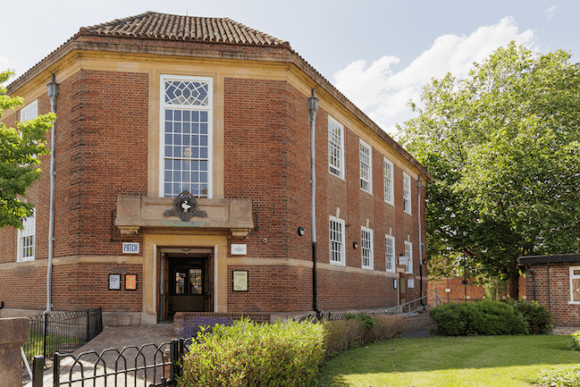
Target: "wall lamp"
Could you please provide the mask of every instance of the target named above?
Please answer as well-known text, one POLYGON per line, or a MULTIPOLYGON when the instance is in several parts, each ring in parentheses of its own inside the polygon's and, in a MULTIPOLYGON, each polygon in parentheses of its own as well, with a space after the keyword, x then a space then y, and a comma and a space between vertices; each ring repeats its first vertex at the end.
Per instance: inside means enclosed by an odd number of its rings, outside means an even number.
POLYGON ((353 249, 355 249, 355 251, 358 247, 358 243, 357 241, 353 241, 353 249))
POLYGON ((304 236, 305 234, 305 230, 301 225, 299 228, 298 226, 297 232, 299 236, 304 236))

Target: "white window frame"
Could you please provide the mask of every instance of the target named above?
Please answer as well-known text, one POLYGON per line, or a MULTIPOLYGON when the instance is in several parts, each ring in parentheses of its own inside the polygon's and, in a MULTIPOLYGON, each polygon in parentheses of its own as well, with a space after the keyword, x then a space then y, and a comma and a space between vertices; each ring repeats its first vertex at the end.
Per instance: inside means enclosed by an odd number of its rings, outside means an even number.
POLYGON ((390 235, 385 235, 385 268, 387 272, 396 272, 395 238, 390 235), (391 268, 389 270, 388 266, 389 260, 391 264, 391 268))
POLYGON ((385 158, 384 159, 384 201, 389 204, 394 205, 394 167, 392 162, 385 158))
POLYGON ((345 174, 344 142, 344 125, 340 124, 337 120, 328 115, 328 152, 329 172, 338 177, 344 179, 345 174), (338 137, 338 144, 334 139, 333 137, 338 137))
POLYGON ((346 265, 345 232, 345 221, 339 218, 331 216, 329 218, 329 260, 330 264, 344 266, 346 265), (333 238, 336 234, 337 231, 333 230, 333 225, 337 225, 341 227, 340 228, 338 238, 333 238), (334 253, 338 254, 338 260, 333 257, 334 253), (338 249, 332 247, 338 246, 338 249))
POLYGON ((412 210, 411 189, 411 177, 403 171, 403 210, 405 213, 412 214, 412 210))
POLYGON ((367 193, 372 194, 372 148, 366 143, 362 140, 359 140, 359 152, 360 188, 367 193), (365 151, 368 151, 368 162, 365 160, 366 156, 365 151), (368 173, 367 177, 363 176, 368 173))
POLYGON ((23 262, 34 261, 35 257, 35 244, 36 240, 35 235, 35 210, 31 215, 23 220, 23 230, 18 230, 17 235, 17 262, 23 262))
MULTIPOLYGON (((159 131, 159 197, 165 197, 165 139, 165 109, 197 111, 206 111, 208 116, 208 145, 208 160, 207 183, 207 196, 201 197, 213 198, 213 77, 207 77, 187 76, 175 75, 161 74, 159 90, 160 94, 160 109, 159 118, 160 122, 159 131), (169 104, 165 102, 165 82, 171 80, 190 82, 208 82, 208 102, 207 106, 198 106, 174 104, 169 104)), ((175 157, 170 158, 175 160, 175 157)))
POLYGON ((373 270, 374 266, 374 250, 373 241, 374 239, 373 234, 373 230, 367 227, 361 226, 361 265, 362 269, 373 270), (368 264, 365 265, 365 257, 368 261, 368 264))
POLYGON ((580 296, 576 302, 574 299, 574 292, 575 286, 574 288, 573 280, 579 280, 580 282, 580 274, 574 274, 574 270, 580 271, 580 267, 571 267, 569 268, 570 272, 570 299, 569 304, 580 304, 580 296))
POLYGON ((413 272, 413 246, 411 242, 405 241, 404 243, 405 255, 404 253, 405 265, 405 273, 412 274, 413 272))
POLYGON ((20 121, 24 122, 28 120, 31 120, 37 117, 38 117, 38 100, 35 100, 21 109, 20 112, 20 121))

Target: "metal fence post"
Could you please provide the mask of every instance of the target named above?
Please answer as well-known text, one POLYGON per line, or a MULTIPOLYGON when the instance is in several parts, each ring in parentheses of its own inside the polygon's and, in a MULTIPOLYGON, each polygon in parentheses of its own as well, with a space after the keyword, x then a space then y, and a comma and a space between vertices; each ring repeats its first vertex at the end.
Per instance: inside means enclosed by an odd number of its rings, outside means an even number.
POLYGON ((178 360, 179 354, 179 350, 178 346, 179 344, 179 340, 175 339, 171 339, 170 352, 170 366, 169 370, 170 370, 169 378, 171 381, 175 380, 176 375, 179 375, 180 373, 179 367, 176 364, 178 360))
POLYGON ((53 387, 58 387, 60 384, 60 357, 58 356, 58 352, 53 355, 53 387))
POLYGON ((48 324, 49 314, 44 314, 43 317, 43 355, 45 358, 47 354, 46 352, 47 346, 46 344, 48 332, 48 324))
POLYGON ((44 360, 44 356, 40 355, 36 355, 33 359, 33 364, 32 383, 32 387, 42 387, 43 383, 44 360))

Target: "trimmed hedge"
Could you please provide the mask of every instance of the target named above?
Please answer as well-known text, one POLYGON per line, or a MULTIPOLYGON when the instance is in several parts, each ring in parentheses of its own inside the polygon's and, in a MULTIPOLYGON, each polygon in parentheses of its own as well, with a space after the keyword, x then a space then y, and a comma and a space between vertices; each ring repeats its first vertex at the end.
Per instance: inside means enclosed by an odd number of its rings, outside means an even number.
POLYGON ((437 321, 437 328, 436 332, 438 335, 453 336, 482 335, 502 335, 525 334, 529 334, 529 324, 520 312, 515 310, 513 306, 497 301, 487 300, 484 300, 473 303, 449 304, 439 306, 430 310, 430 314, 437 321))
POLYGON ((521 313, 528 323, 529 327, 529 334, 551 334, 554 328, 553 313, 546 308, 546 306, 540 304, 536 301, 529 302, 524 300, 510 300, 509 304, 513 306, 515 310, 521 313))
POLYGON ((271 324, 256 324, 246 318, 228 327, 221 325, 214 326, 212 333, 201 331, 198 336, 197 342, 193 342, 190 351, 184 356, 183 374, 178 380, 178 387, 225 386, 310 386, 315 378, 319 365, 325 356, 324 341, 324 324, 290 322, 271 324))

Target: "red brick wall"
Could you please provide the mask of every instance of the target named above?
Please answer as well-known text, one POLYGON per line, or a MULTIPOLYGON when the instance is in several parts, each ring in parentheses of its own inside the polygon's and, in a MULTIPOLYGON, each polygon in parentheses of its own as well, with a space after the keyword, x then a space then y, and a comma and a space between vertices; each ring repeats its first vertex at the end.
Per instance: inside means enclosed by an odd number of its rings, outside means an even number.
MULTIPOLYGON (((430 295, 430 299, 435 298, 435 290, 441 302, 446 303, 454 302, 455 303, 464 302, 465 300, 470 301, 480 300, 486 297, 486 290, 482 285, 478 285, 475 279, 469 280, 469 285, 462 285, 463 278, 459 277, 452 277, 444 279, 429 279, 429 283, 428 287, 430 291, 434 291, 430 295), (446 293, 446 289, 451 290, 446 293)), ((526 278, 522 276, 519 280, 519 290, 520 298, 524 298, 526 295, 526 278)), ((503 293, 499 296, 502 300, 507 298, 507 294, 503 293)))
MULTIPOLYGON (((561 263, 548 266, 535 266, 531 267, 535 272, 535 298, 539 303, 547 306, 554 314, 554 318, 555 326, 568 327, 580 327, 580 304, 568 304, 571 298, 570 293, 570 272, 569 268, 572 266, 577 267, 580 263, 568 264, 561 263), (549 284, 548 281, 548 270, 549 272, 549 284)), ((534 280, 529 270, 526 274, 526 294, 528 300, 534 300, 534 280)))
POLYGON ((53 309, 58 311, 71 310, 80 310, 90 308, 102 307, 104 312, 140 312, 142 305, 142 294, 143 284, 142 265, 132 264, 79 263, 81 264, 61 265, 55 266, 53 274, 53 309), (108 274, 121 274, 121 290, 108 290, 108 274), (137 290, 125 290, 125 274, 137 274, 137 290))
MULTIPOLYGON (((225 114, 225 197, 250 197, 253 203, 254 220, 259 228, 246 241, 249 256, 267 258, 290 258, 311 261, 310 142, 310 124, 307 103, 308 98, 283 81, 226 79, 224 92, 225 114), (300 225, 306 229, 305 237, 298 236, 296 231, 300 225)), ((366 226, 366 219, 374 233, 374 270, 385 271, 385 236, 391 228, 396 242, 396 256, 404 251, 404 242, 409 234, 413 243, 414 273, 419 275, 419 252, 416 198, 416 180, 412 180, 413 215, 404 214, 402 210, 402 171, 395 163, 394 176, 395 207, 384 203, 383 188, 383 156, 376 148, 372 151, 373 195, 361 191, 359 181, 359 139, 348 126, 345 135, 346 180, 338 179, 328 173, 328 114, 320 108, 316 117, 317 245, 317 262, 329 263, 329 215, 336 215, 336 209, 340 207, 340 218, 346 222, 346 266, 361 268, 361 250, 352 248, 352 241, 360 242, 361 226, 366 226)), ((228 311, 299 311, 312 309, 312 268, 266 266, 228 267, 228 311), (250 271, 250 290, 246 293, 232 293, 231 288, 231 269, 250 271)), ((397 297, 391 278, 339 271, 318 270, 319 307, 324 309, 375 308, 396 304, 397 297)), ((406 295, 408 300, 419 297, 419 284, 406 295)))

